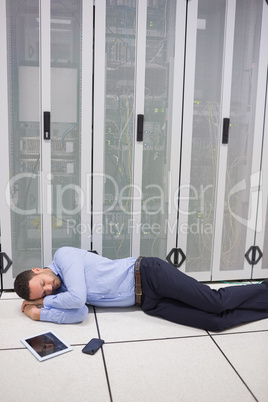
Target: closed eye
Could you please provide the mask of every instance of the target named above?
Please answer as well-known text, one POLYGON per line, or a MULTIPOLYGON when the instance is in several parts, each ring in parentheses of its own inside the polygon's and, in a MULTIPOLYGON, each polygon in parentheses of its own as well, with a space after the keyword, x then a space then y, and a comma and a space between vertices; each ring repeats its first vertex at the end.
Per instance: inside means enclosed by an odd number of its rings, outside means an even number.
MULTIPOLYGON (((42 298, 46 296, 46 292, 44 291, 41 297, 42 298)), ((45 282, 43 280, 42 286, 44 287, 45 286, 45 282)))

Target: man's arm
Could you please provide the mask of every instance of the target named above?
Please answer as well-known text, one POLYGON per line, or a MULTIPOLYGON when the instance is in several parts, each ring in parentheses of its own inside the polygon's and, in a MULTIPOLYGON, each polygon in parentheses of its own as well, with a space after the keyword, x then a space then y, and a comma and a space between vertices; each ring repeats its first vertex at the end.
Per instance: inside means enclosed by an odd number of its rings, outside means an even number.
POLYGON ((82 308, 76 309, 69 309, 67 310, 55 308, 41 308, 40 320, 45 321, 52 322, 60 324, 71 324, 78 323, 84 321, 88 314, 88 308, 85 304, 82 308))
POLYGON ((58 250, 55 254, 54 259, 55 263, 60 269, 64 284, 68 291, 58 293, 54 295, 49 295, 44 298, 44 307, 68 310, 69 309, 80 309, 85 305, 87 292, 85 279, 84 264, 84 259, 87 252, 83 250, 65 247, 58 250))
POLYGON ((52 322, 60 324, 66 324, 82 322, 86 317, 88 313, 88 309, 86 305, 83 306, 83 308, 70 310, 56 309, 53 308, 49 309, 44 308, 40 308, 35 304, 26 304, 22 311, 29 317, 34 320, 38 320, 52 322))

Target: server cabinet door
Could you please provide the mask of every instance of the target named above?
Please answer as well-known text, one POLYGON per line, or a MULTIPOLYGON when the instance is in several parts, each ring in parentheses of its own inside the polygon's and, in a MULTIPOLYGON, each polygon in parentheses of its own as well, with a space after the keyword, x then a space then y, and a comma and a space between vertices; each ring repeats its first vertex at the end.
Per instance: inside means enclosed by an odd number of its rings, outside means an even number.
MULTIPOLYGON (((56 0, 51 2, 51 59, 50 63, 51 89, 51 151, 50 155, 51 161, 51 194, 52 202, 50 222, 52 230, 52 249, 53 253, 61 246, 81 247, 81 234, 88 231, 88 218, 85 213, 82 220, 81 211, 83 207, 82 203, 88 200, 87 187, 82 187, 82 176, 90 175, 90 168, 91 152, 89 138, 91 141, 91 123, 89 119, 87 127, 83 126, 85 116, 83 107, 87 107, 87 115, 91 117, 91 99, 89 93, 86 105, 82 104, 82 96, 84 88, 88 93, 91 82, 83 81, 86 76, 91 77, 91 66, 87 66, 87 72, 82 64, 83 41, 88 41, 88 48, 83 50, 86 57, 86 51, 92 55, 92 42, 82 34, 83 30, 82 18, 83 4, 82 0, 75 1, 69 0, 56 0)), ((93 19, 84 20, 85 24, 93 31, 93 19)), ((90 235, 87 242, 89 243, 82 246, 90 248, 90 235)), ((87 213, 90 217, 90 209, 87 213)))
POLYGON ((217 216, 222 220, 216 228, 215 234, 213 271, 212 276, 213 280, 224 279, 251 279, 252 273, 251 256, 257 261, 259 257, 258 250, 252 247, 258 245, 255 241, 256 231, 260 231, 257 215, 260 180, 261 156, 265 109, 265 99, 267 72, 267 37, 268 33, 267 26, 267 3, 254 0, 246 1, 236 0, 235 25, 232 77, 230 113, 230 122, 227 160, 224 175, 220 173, 218 179, 219 183, 224 182, 224 200, 217 212, 217 216))
POLYGON ((95 46, 94 136, 93 213, 93 245, 98 251, 112 259, 132 255, 154 255, 165 259, 169 246, 174 247, 176 242, 178 181, 180 158, 181 118, 183 83, 186 2, 157 0, 153 2, 124 0, 117 4, 101 1, 96 3, 95 46), (104 61, 102 48, 106 47, 104 61), (102 18, 106 15, 106 23, 102 18))
POLYGON ((232 52, 233 26, 229 24, 228 12, 225 0, 200 0, 188 2, 186 46, 184 108, 182 146, 182 159, 180 177, 179 202, 178 245, 186 256, 186 260, 181 269, 200 280, 210 280, 212 263, 215 220, 216 195, 218 180, 219 153, 221 141, 221 130, 222 108, 226 107, 228 114, 228 94, 224 93, 224 76, 230 69, 232 52))
MULTIPOLYGON (((8 62, 7 98, 8 110, 8 132, 3 133, 8 140, 8 145, 5 151, 5 170, 9 169, 9 177, 5 175, 6 199, 8 203, 6 214, 2 217, 6 224, 2 231, 3 243, 9 243, 13 262, 12 269, 12 277, 15 277, 18 273, 31 267, 42 266, 41 223, 40 180, 41 159, 40 146, 40 131, 41 127, 40 120, 40 59, 39 55, 40 41, 39 0, 16 1, 6 2, 6 14, 1 14, 1 18, 6 18, 6 51, 8 62), (10 233, 6 230, 9 225, 10 233)), ((8 283, 4 284, 5 288, 11 288, 11 277, 8 283)))
MULTIPOLYGON (((262 18, 263 8, 266 4, 253 0, 247 2, 239 1, 221 1, 213 2, 199 0, 197 12, 197 31, 195 56, 187 47, 186 64, 186 87, 181 177, 179 227, 179 244, 186 253, 186 262, 182 269, 201 280, 239 279, 251 277, 251 267, 245 265, 246 246, 250 229, 254 235, 257 209, 250 211, 252 199, 249 180, 258 184, 259 180, 258 166, 260 162, 261 140, 262 133, 258 124, 263 121, 263 114, 256 105, 261 105, 263 97, 261 86, 265 85, 262 71, 264 63, 260 50, 260 44, 262 40, 262 18), (195 67, 194 76, 194 90, 188 78, 193 62, 195 67), (187 102, 187 87, 194 97, 187 102), (254 229, 248 224, 250 217, 254 229), (244 181, 246 187, 242 188, 244 181)), ((189 5, 189 18, 196 3, 192 1, 189 5)))
POLYGON ((178 192, 180 157, 182 110, 185 31, 186 9, 186 1, 168 1, 158 0, 153 2, 148 2, 147 9, 145 78, 144 98, 145 102, 144 111, 144 119, 142 177, 142 192, 140 235, 140 247, 139 254, 145 256, 154 256, 165 259, 170 249, 176 246, 178 192))
POLYGON ((135 79, 137 68, 137 2, 126 0, 115 2, 101 0, 95 3, 94 83, 94 130, 93 175, 93 219, 92 234, 93 248, 103 255, 113 259, 131 255, 131 230, 133 175, 133 165, 136 111, 135 106, 135 79))
POLYGON ((93 26, 93 1, 88 1, 83 5, 82 0, 74 2, 70 0, 59 1, 15 0, 7 3, 5 12, 6 18, 6 52, 8 59, 8 86, 5 104, 8 109, 8 132, 5 137, 8 141, 5 159, 9 165, 9 174, 5 165, 7 212, 2 219, 2 238, 9 242, 13 264, 11 278, 20 272, 29 268, 43 266, 51 262, 54 250, 62 246, 69 246, 90 248, 91 191, 90 182, 91 167, 92 101, 92 48, 93 26), (7 234, 7 226, 11 227, 10 235, 7 234))

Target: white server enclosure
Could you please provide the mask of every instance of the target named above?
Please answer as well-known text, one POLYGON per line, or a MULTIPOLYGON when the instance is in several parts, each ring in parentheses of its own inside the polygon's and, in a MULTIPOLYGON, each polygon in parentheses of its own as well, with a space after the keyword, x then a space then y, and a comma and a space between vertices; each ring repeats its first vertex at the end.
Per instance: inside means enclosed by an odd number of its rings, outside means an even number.
POLYGON ((14 277, 23 270, 49 264, 57 248, 65 245, 93 250, 113 260, 129 256, 154 256, 165 259, 188 274, 202 281, 257 279, 268 277, 268 213, 267 118, 268 6, 265 0, 28 0, 0 0, 1 20, 0 30, 2 91, 0 97, 2 115, 0 204, 2 284, 5 289, 12 289, 14 277))

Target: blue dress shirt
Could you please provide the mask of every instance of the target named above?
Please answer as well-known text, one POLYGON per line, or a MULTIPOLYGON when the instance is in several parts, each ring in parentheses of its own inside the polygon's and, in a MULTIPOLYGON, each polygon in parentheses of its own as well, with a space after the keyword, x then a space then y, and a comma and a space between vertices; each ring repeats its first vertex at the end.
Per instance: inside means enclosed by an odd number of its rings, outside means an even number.
POLYGON ((88 309, 85 303, 101 307, 125 307, 135 305, 135 290, 134 267, 136 259, 132 257, 116 260, 112 260, 81 249, 70 247, 62 247, 55 253, 53 262, 48 266, 54 273, 60 277, 62 284, 55 294, 44 297, 44 306, 41 310, 40 321, 50 321, 58 323, 74 323, 83 321, 87 317, 88 309))

